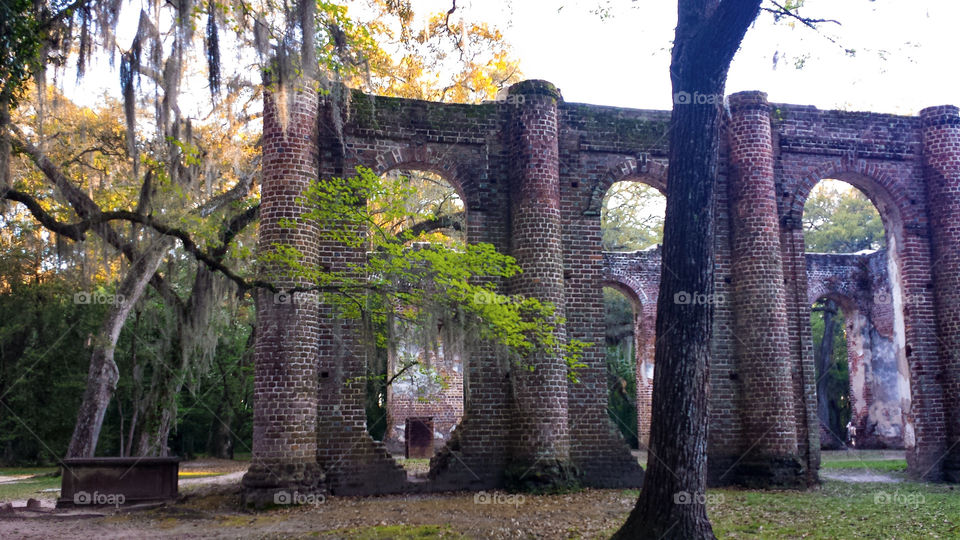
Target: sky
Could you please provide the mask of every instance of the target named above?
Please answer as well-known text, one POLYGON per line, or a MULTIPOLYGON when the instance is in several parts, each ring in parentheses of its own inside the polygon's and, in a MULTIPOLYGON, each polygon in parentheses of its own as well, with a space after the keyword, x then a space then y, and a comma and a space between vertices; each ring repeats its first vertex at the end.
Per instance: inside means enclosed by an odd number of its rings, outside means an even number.
MULTIPOLYGON (((958 68, 960 3, 955 0, 806 0, 802 13, 809 18, 836 19, 840 24, 822 23, 818 31, 784 21, 775 25, 771 14, 763 14, 748 32, 728 75, 727 94, 745 90, 767 91, 770 101, 813 105, 823 109, 867 110, 912 115, 927 106, 960 103, 960 72, 958 68)), ((667 0, 458 0, 457 9, 471 21, 486 21, 500 27, 526 78, 546 79, 560 88, 566 101, 646 109, 668 109, 673 105, 669 76, 670 47, 676 20, 676 2, 667 0), (597 15, 597 7, 611 7, 608 18, 597 15)), ((102 64, 93 73, 67 91, 76 100, 90 105, 105 91, 118 96, 119 79, 102 64)), ((449 10, 452 0, 412 0, 415 11, 424 22, 430 13, 449 10)), ((117 34, 121 44, 129 43, 135 29, 137 8, 124 10, 130 23, 117 34)))
MULTIPOLYGON (((773 102, 808 104, 825 109, 869 110, 912 115, 927 106, 960 103, 960 76, 957 59, 960 43, 957 22, 960 18, 960 2, 950 0, 807 0, 801 13, 810 18, 835 19, 842 24, 822 23, 821 33, 799 25, 774 24, 771 14, 763 14, 748 32, 730 71, 726 93, 748 90, 766 91, 773 102), (795 67, 803 57, 802 69, 795 67)), ((545 1, 461 0, 456 4, 473 20, 486 20, 499 26, 513 49, 526 78, 545 79, 560 87, 565 100, 634 108, 667 109, 673 105, 669 74, 670 48, 677 17, 675 0, 612 0, 612 15, 604 20, 593 12, 607 0, 549 2, 545 1)), ((414 0, 415 10, 424 13, 449 9, 450 0, 414 0)))

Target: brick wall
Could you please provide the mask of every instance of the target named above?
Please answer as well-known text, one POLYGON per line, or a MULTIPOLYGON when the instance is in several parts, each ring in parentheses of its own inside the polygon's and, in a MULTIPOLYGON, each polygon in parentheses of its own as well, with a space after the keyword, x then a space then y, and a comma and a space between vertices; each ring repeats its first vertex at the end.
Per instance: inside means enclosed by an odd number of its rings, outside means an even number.
MULTIPOLYGON (((359 328, 323 307, 311 311, 260 302, 254 466, 245 483, 249 490, 319 478, 309 467, 320 466, 324 486, 336 493, 370 493, 407 490, 480 489, 502 485, 510 467, 543 457, 575 466, 588 486, 638 486, 643 475, 606 413, 602 287, 606 283, 598 214, 607 188, 618 180, 636 180, 664 189, 669 111, 635 110, 564 102, 548 83, 526 82, 517 87, 508 103, 456 105, 369 96, 340 89, 319 99, 303 94, 283 133, 269 103, 265 108, 262 248, 278 240, 309 248, 308 255, 334 267, 362 259, 363 253, 344 253, 341 247, 312 242, 309 227, 282 233, 275 208, 291 208, 306 179, 348 174, 359 164, 382 173, 394 168, 433 170, 457 188, 466 206, 468 242, 488 242, 516 256, 527 272, 502 288, 557 302, 567 321, 560 335, 596 344, 585 351, 579 384, 567 381, 557 354, 534 358, 536 374, 527 380, 488 345, 475 344, 463 360, 464 413, 458 428, 431 463, 430 483, 411 485, 380 443, 370 440, 364 427, 362 374, 365 363, 359 328), (316 379, 316 412, 303 388, 316 379), (266 470, 283 470, 280 481, 267 482, 266 470), (313 135, 317 143, 308 149, 300 144, 313 135), (312 421, 316 427, 312 438, 304 425, 312 421)), ((958 330, 956 219, 958 210, 955 109, 935 108, 918 117, 820 110, 810 107, 767 103, 760 93, 733 95, 721 153, 716 202, 715 294, 728 300, 715 306, 710 382, 709 466, 711 481, 769 484, 814 483, 820 456, 809 316, 808 270, 799 222, 809 190, 824 177, 845 180, 863 190, 878 208, 887 228, 891 318, 874 317, 875 330, 891 339, 900 387, 901 426, 912 474, 942 479, 945 450, 957 437, 959 367, 954 354, 958 330)), ((641 329, 648 350, 652 335, 643 321, 641 329)), ((955 452, 945 469, 956 470, 955 452)))

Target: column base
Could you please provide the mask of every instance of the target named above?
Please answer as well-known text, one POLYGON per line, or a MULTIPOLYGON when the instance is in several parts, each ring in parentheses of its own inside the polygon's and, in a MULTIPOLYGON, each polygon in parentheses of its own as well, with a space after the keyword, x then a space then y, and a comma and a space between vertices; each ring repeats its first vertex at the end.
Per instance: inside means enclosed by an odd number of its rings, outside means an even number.
POLYGON ((809 487, 810 483, 802 460, 796 455, 766 455, 754 454, 746 457, 736 456, 708 456, 708 485, 713 486, 737 485, 749 488, 779 488, 788 489, 809 487))
POLYGON ((960 483, 960 461, 948 461, 944 465, 943 473, 944 481, 952 483, 960 483))
POLYGON ((544 493, 569 491, 579 487, 579 471, 571 462, 552 458, 528 459, 510 461, 504 471, 504 485, 509 491, 544 493))
POLYGON ((265 507, 309 504, 323 502, 326 493, 324 474, 316 463, 289 463, 273 464, 253 463, 241 481, 242 491, 241 498, 242 504, 260 509, 265 507))

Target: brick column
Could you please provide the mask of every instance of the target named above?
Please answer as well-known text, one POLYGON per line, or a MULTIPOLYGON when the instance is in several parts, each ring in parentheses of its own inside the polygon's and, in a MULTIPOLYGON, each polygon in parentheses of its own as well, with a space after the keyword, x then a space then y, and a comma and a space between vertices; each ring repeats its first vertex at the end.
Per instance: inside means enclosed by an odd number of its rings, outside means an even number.
MULTIPOLYGON (((943 395, 946 401, 947 433, 921 433, 918 426, 917 447, 922 450, 927 438, 946 438, 948 452, 943 462, 943 474, 949 481, 960 482, 960 115, 956 106, 938 106, 922 110, 924 173, 929 205, 933 261, 932 271, 934 287, 937 333, 943 370, 943 395)), ((929 441, 929 446, 938 447, 935 441, 929 441)))
MULTIPOLYGON (((275 503, 274 496, 281 491, 311 492, 318 489, 321 478, 316 459, 317 377, 316 373, 318 329, 317 300, 315 293, 276 294, 261 288, 257 294, 257 334, 255 355, 253 455, 248 473, 243 477, 244 497, 248 503, 259 505, 275 503)), ((311 223, 303 223, 297 229, 280 227, 282 219, 296 220, 305 209, 296 200, 318 173, 317 134, 318 95, 313 89, 300 87, 289 90, 296 93, 288 110, 285 129, 273 100, 269 95, 264 99, 262 186, 258 251, 262 254, 272 251, 277 244, 296 247, 302 253, 306 264, 315 264, 317 260, 316 227, 311 223)), ((281 266, 261 266, 261 276, 283 291, 311 285, 293 276, 281 266)))
POLYGON ((792 485, 800 483, 802 466, 798 456, 792 377, 790 366, 790 346, 774 175, 770 109, 764 92, 743 92, 730 96, 729 103, 732 117, 729 125, 731 170, 730 187, 730 207, 732 231, 732 265, 735 323, 734 332, 738 363, 738 376, 742 381, 741 412, 743 425, 742 456, 733 456, 736 469, 727 474, 740 483, 763 485, 792 485))
POLYGON ((645 312, 651 309, 644 305, 634 315, 634 334, 636 373, 636 399, 638 422, 638 437, 639 447, 642 451, 648 448, 651 427, 652 397, 653 386, 652 371, 648 375, 647 366, 653 364, 655 344, 655 316, 648 316, 645 312))
MULTIPOLYGON (((564 287, 559 176, 558 125, 557 102, 562 97, 553 85, 545 81, 530 80, 513 85, 509 91, 517 108, 513 111, 512 148, 515 174, 511 191, 511 251, 523 271, 508 284, 512 292, 555 304, 557 318, 564 318, 564 287)), ((569 473, 569 437, 566 366, 560 350, 534 354, 525 359, 533 371, 513 365, 512 374, 516 405, 511 462, 506 472, 508 485, 542 487, 566 481, 569 473)), ((557 336, 560 343, 565 343, 565 331, 561 325, 557 336)))

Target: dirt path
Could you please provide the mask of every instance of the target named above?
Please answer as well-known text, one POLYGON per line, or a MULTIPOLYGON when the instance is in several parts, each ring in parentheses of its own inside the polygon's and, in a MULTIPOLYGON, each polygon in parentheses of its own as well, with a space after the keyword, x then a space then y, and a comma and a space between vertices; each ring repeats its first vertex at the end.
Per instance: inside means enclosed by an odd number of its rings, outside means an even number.
POLYGON ((878 472, 864 469, 860 470, 856 469, 820 469, 819 474, 820 478, 826 480, 833 480, 856 483, 899 483, 904 480, 888 473, 878 472))

